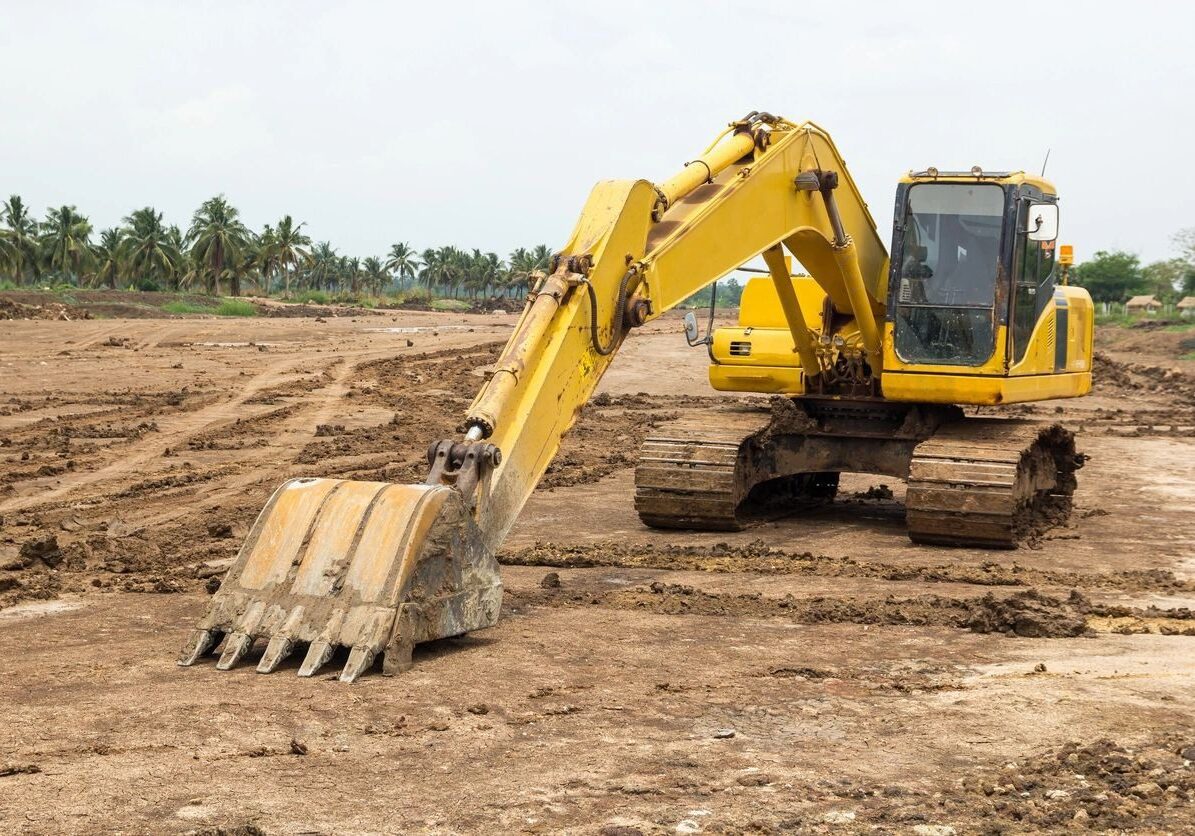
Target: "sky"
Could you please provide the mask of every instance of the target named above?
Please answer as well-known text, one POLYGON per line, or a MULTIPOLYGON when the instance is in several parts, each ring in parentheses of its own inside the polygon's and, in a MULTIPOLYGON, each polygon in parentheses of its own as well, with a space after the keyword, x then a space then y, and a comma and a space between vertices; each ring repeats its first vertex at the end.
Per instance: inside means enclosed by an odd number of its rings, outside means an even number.
POLYGON ((719 2, 374 2, 37 2, 0 0, 0 194, 20 193, 39 215, 49 206, 76 204, 98 229, 116 225, 133 209, 151 204, 184 228, 202 199, 224 192, 253 229, 291 213, 315 240, 329 240, 343 255, 382 255, 398 240, 420 248, 449 244, 505 254, 517 246, 563 244, 593 183, 608 178, 666 179, 731 121, 755 109, 817 122, 834 137, 887 240, 896 178, 912 167, 1040 170, 1044 157, 1062 200, 1061 242, 1073 244, 1079 261, 1100 249, 1126 248, 1149 262, 1175 254, 1170 235, 1195 223, 1195 62, 1191 48, 1195 4, 1146 0, 1001 2, 719 2))

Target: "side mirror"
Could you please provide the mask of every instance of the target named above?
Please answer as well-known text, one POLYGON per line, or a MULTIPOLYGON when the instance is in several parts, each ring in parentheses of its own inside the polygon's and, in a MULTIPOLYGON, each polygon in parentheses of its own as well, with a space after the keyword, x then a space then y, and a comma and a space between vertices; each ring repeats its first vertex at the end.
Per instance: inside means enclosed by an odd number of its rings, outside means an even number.
POLYGON ((1027 233, 1029 241, 1053 241, 1058 237, 1059 213, 1057 204, 1030 204, 1027 220, 1027 233))
POLYGON ((697 317, 694 312, 690 311, 684 317, 684 330, 686 339, 690 345, 695 345, 698 341, 699 333, 697 317))

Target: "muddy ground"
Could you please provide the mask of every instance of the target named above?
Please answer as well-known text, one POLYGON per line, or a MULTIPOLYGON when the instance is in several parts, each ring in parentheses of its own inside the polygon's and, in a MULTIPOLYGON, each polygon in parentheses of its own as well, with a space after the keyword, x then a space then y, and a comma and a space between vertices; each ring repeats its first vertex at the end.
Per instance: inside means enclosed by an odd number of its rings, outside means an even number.
POLYGON ((0 322, 0 821, 6 832, 572 832, 605 834, 787 831, 945 833, 1086 829, 1186 832, 1195 820, 1195 371, 1111 335, 1097 365, 1098 392, 1082 400, 1013 409, 1075 426, 1087 454, 1072 522, 1011 553, 914 547, 903 534, 903 484, 874 477, 847 475, 834 505, 735 534, 659 533, 640 526, 631 504, 636 445, 650 430, 727 400, 707 389, 703 353, 686 349, 673 319, 650 324, 628 344, 504 547, 505 617, 497 628, 419 649, 414 670, 390 680, 375 671, 350 687, 329 678, 296 679, 293 665, 271 675, 174 666, 176 652, 272 488, 294 474, 419 481, 428 442, 451 434, 514 318, 406 312, 329 318, 23 321, 0 322))

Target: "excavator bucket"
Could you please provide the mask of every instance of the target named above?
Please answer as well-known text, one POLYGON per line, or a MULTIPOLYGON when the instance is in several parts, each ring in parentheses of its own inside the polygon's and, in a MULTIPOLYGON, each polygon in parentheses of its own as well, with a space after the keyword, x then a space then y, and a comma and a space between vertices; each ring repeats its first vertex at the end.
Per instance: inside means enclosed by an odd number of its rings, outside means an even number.
POLYGON ((227 671, 246 656, 260 639, 269 641, 256 669, 261 673, 272 672, 301 645, 307 647, 297 675, 310 677, 331 660, 338 645, 351 649, 339 679, 350 683, 370 668, 379 653, 383 654, 383 674, 391 675, 409 668, 415 643, 459 635, 496 624, 503 594, 496 559, 482 548, 476 524, 457 491, 441 485, 407 485, 301 477, 287 482, 277 489, 255 523, 236 560, 184 648, 178 664, 189 667, 224 644, 216 668, 227 671))

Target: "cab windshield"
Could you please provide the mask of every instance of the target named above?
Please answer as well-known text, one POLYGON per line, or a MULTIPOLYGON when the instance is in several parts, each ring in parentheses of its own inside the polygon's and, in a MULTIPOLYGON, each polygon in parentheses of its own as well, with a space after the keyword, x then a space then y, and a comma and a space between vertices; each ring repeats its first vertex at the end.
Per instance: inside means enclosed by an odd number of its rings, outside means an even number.
POLYGON ((995 301, 1004 208, 1004 190, 996 184, 949 183, 914 184, 908 192, 896 309, 895 349, 904 361, 957 365, 982 365, 995 351, 995 301))

